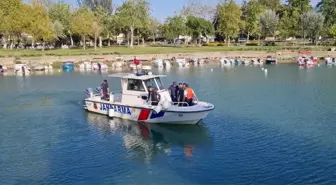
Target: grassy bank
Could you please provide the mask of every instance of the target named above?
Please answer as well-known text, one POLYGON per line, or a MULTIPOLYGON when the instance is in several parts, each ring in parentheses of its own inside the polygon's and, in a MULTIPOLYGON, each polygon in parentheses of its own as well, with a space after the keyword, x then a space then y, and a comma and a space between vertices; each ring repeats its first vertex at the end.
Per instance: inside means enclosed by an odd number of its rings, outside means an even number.
POLYGON ((307 46, 303 47, 292 46, 294 47, 286 46, 287 47, 281 46, 229 46, 231 47, 223 46, 221 47, 217 46, 189 47, 183 47, 136 47, 132 48, 124 47, 117 47, 99 48, 96 50, 90 48, 85 50, 81 49, 63 49, 47 50, 43 51, 39 50, 8 50, 0 49, 0 57, 17 57, 52 56, 64 56, 87 55, 110 55, 143 54, 155 54, 178 53, 183 53, 206 52, 214 52, 237 51, 271 51, 269 52, 280 50, 311 50, 316 51, 327 50, 327 47, 311 47, 307 46))

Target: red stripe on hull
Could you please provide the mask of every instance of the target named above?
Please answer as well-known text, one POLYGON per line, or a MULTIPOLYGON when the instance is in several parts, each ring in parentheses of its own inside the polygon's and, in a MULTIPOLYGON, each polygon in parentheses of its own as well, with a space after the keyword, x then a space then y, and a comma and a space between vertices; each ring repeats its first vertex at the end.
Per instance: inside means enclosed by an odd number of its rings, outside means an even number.
POLYGON ((148 119, 150 112, 150 110, 148 109, 142 109, 139 115, 138 120, 139 121, 143 121, 148 119))

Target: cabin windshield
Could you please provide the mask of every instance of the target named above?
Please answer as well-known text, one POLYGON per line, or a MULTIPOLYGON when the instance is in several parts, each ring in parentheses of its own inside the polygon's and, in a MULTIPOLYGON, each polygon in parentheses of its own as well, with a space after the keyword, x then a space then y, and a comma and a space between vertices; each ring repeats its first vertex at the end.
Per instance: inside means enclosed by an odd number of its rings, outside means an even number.
POLYGON ((158 89, 156 84, 154 78, 150 78, 152 79, 144 80, 146 87, 149 87, 150 86, 154 88, 158 89))
POLYGON ((159 88, 159 90, 163 90, 164 88, 159 77, 156 77, 155 80, 159 88))

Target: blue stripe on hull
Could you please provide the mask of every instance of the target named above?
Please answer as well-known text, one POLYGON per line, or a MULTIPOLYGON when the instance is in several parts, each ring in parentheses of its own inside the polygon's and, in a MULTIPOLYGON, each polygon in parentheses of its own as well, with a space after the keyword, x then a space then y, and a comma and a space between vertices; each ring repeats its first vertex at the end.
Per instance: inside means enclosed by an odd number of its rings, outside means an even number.
POLYGON ((155 113, 155 111, 153 111, 150 117, 150 119, 153 119, 163 117, 165 113, 164 111, 158 112, 160 113, 155 113))

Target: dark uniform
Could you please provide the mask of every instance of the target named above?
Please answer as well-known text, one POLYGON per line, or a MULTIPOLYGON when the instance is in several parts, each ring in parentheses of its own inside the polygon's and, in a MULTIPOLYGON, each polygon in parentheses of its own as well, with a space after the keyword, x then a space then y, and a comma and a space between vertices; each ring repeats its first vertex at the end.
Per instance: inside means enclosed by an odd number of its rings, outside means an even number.
POLYGON ((183 103, 181 102, 185 102, 184 88, 182 84, 180 82, 178 89, 178 91, 177 96, 178 94, 177 99, 178 97, 178 101, 179 103, 180 101, 179 106, 183 106, 183 103))
POLYGON ((170 97, 171 95, 172 102, 177 102, 178 100, 177 96, 178 94, 178 87, 174 81, 173 84, 168 88, 170 92, 170 97))
POLYGON ((109 94, 108 90, 109 86, 107 82, 107 80, 104 80, 102 84, 101 85, 102 95, 102 99, 105 100, 109 101, 109 95, 108 92, 109 94))
POLYGON ((151 105, 157 106, 160 100, 160 94, 157 93, 156 89, 155 89, 151 87, 149 87, 148 97, 147 101, 151 101, 151 105))

